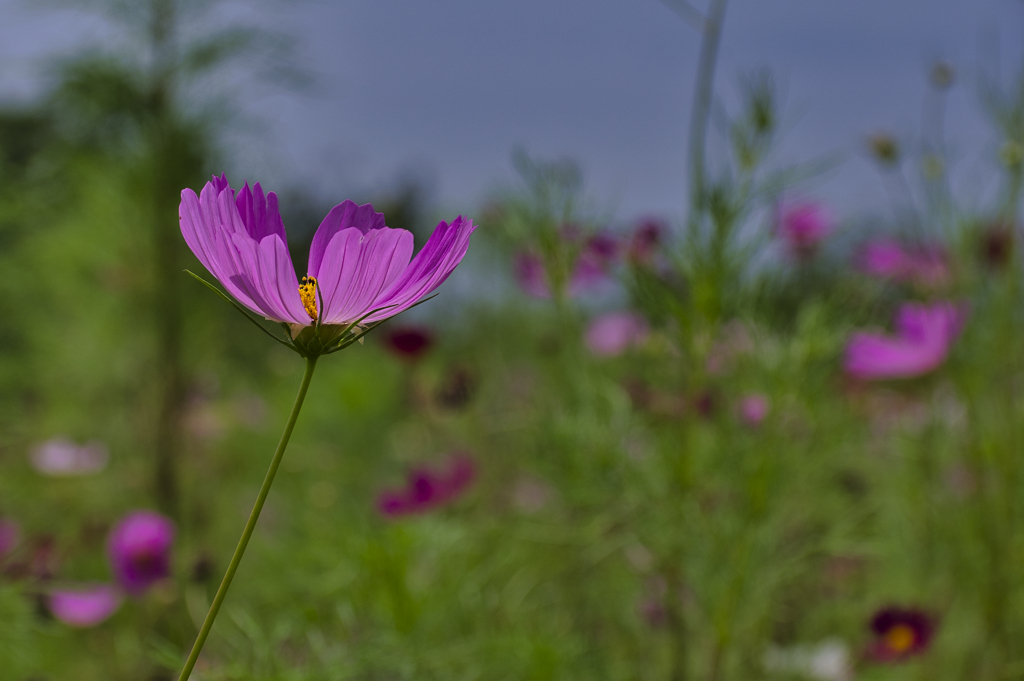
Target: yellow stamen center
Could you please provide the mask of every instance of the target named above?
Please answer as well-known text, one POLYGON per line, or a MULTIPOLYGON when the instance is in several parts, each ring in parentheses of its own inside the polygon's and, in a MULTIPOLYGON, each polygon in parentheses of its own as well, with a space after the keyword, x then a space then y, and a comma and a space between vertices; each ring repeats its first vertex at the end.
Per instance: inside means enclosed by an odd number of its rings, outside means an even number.
POLYGON ((315 278, 311 276, 304 276, 298 288, 301 301, 307 313, 314 322, 318 319, 318 313, 316 301, 317 297, 317 282, 315 278))
POLYGON ((894 652, 901 653, 908 651, 914 644, 916 640, 916 634, 913 628, 905 624, 897 624, 890 629, 884 636, 885 645, 894 652))

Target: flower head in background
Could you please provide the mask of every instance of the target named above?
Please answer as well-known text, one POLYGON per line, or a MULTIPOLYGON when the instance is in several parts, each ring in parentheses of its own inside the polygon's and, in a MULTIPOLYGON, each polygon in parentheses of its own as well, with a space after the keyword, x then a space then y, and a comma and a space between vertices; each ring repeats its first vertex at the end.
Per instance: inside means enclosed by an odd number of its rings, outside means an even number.
POLYGON ((108 583, 70 589, 56 590, 49 595, 47 604, 51 613, 60 621, 70 626, 78 628, 86 628, 98 625, 111 616, 120 606, 122 598, 117 589, 108 583))
POLYGON ((100 471, 105 467, 109 459, 109 451, 102 442, 94 441, 81 445, 63 437, 56 437, 41 443, 32 450, 29 457, 33 468, 42 474, 55 477, 85 475, 100 471))
POLYGON ((740 417, 745 424, 752 427, 758 427, 767 416, 770 410, 770 403, 768 399, 765 395, 759 393, 755 393, 744 396, 740 401, 739 408, 740 417))
POLYGON ((155 583, 171 574, 171 551, 175 532, 173 523, 166 517, 152 511, 136 511, 124 518, 112 529, 107 542, 108 555, 116 581, 131 595, 138 596, 155 583))
POLYGON ((885 662, 900 662, 926 651, 930 645, 935 632, 935 623, 932 617, 920 610, 889 607, 876 612, 869 624, 874 637, 867 650, 868 657, 876 661, 885 662))
POLYGON ((875 277, 897 281, 910 281, 927 288, 937 288, 947 283, 951 277, 945 251, 937 246, 927 246, 909 250, 893 239, 884 238, 872 241, 866 244, 857 256, 857 265, 860 270, 875 277))
POLYGON ((258 315, 291 326, 292 348, 304 354, 335 352, 358 338, 351 332, 355 324, 372 325, 410 308, 441 285, 464 257, 475 225, 460 216, 450 223, 441 222, 418 254, 413 258, 413 235, 405 230, 387 228, 382 214, 374 212, 371 205, 345 201, 330 210, 313 237, 306 273, 300 285, 293 266, 275 193, 264 194, 258 182, 251 189, 247 183, 236 193, 222 174, 206 184, 198 197, 190 188, 182 191, 179 212, 181 231, 193 253, 239 304, 258 315), (332 329, 321 338, 320 326, 332 329), (295 339, 305 331, 301 344, 295 339))
POLYGON ((765 653, 763 661, 766 670, 777 674, 792 675, 823 681, 850 681, 854 676, 849 647, 841 639, 831 638, 814 645, 800 645, 788 647, 771 646, 765 653))
POLYGON ((627 256, 630 262, 637 264, 645 264, 650 263, 668 230, 664 222, 655 218, 647 218, 639 222, 630 237, 627 249, 627 256))
POLYGON ((433 344, 433 335, 429 328, 421 326, 408 325, 404 326, 398 326, 388 329, 384 337, 385 348, 396 357, 408 361, 415 361, 419 359, 429 351, 433 344))
POLYGON ((879 164, 889 167, 895 166, 900 160, 901 152, 898 140, 888 132, 880 131, 870 136, 867 141, 868 148, 871 153, 879 164))
POLYGON ((17 548, 21 537, 20 525, 14 520, 7 518, 0 518, 0 561, 2 561, 17 548))
MULTIPOLYGON (((621 248, 618 239, 604 232, 592 235, 579 245, 583 237, 581 228, 570 224, 560 230, 560 238, 568 248, 579 248, 578 253, 572 264, 572 269, 565 284, 565 294, 572 298, 595 289, 609 280, 609 272, 618 260, 621 248)), ((535 298, 548 299, 552 298, 552 289, 544 259, 534 251, 521 251, 514 256, 513 270, 516 281, 524 292, 535 298)))
POLYGON ((1003 269, 1009 264, 1013 256, 1016 229, 1012 223, 997 221, 983 227, 980 236, 980 254, 982 262, 987 266, 993 269, 1003 269))
POLYGON ((410 471, 404 488, 396 490, 384 490, 378 497, 378 508, 385 516, 397 516, 423 513, 453 501, 472 483, 476 476, 476 466, 472 458, 464 454, 459 454, 451 457, 440 471, 423 468, 417 468, 410 471))
POLYGON ((776 232, 786 245, 790 253, 800 259, 808 259, 816 254, 820 244, 833 229, 833 219, 828 211, 822 204, 810 202, 788 204, 780 210, 776 232))
POLYGON ((959 334, 966 317, 966 310, 948 301, 927 305, 907 302, 900 307, 895 322, 897 332, 895 336, 861 332, 855 333, 847 344, 844 364, 846 372, 855 378, 863 380, 879 380, 920 376, 934 370, 944 362, 954 341, 959 334))
POLYGON ((641 316, 632 312, 614 312, 601 315, 592 321, 586 330, 585 339, 586 344, 591 353, 599 357, 617 357, 631 347, 641 344, 647 338, 649 330, 646 320, 641 316))
POLYGON ((606 232, 598 232, 587 239, 586 244, 580 256, 581 260, 589 262, 603 271, 610 269, 618 260, 621 248, 619 239, 606 232))

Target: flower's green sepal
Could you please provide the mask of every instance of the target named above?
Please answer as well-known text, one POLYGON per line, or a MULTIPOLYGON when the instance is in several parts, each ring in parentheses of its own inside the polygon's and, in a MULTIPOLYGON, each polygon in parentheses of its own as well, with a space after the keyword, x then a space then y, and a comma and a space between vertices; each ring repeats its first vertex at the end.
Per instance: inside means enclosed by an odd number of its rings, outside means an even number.
POLYGON ((308 325, 291 324, 287 326, 292 345, 299 354, 305 357, 317 357, 330 351, 339 345, 347 345, 356 340, 365 332, 365 328, 357 325, 318 324, 308 325))

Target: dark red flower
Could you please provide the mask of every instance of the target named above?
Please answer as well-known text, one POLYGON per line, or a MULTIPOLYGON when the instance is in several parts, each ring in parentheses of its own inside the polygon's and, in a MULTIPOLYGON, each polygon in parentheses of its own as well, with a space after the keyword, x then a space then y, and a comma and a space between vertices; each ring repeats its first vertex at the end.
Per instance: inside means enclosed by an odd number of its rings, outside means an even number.
POLYGON ((631 236, 628 248, 628 257, 631 262, 640 264, 649 262, 662 241, 667 229, 663 222, 655 218, 646 218, 639 223, 631 236))
POLYGON ((1002 269, 1010 262, 1013 252, 1015 231, 1011 223, 997 222, 985 227, 981 235, 981 256, 984 263, 994 269, 1002 269))
POLYGON ((867 650, 867 657, 880 662, 901 662, 926 651, 930 645, 935 631, 935 620, 928 614, 918 609, 893 607, 888 607, 880 610, 871 618, 870 627, 875 636, 867 650))
POLYGON ((441 471, 424 468, 417 468, 410 471, 404 488, 382 491, 378 497, 377 505, 380 512, 387 516, 397 516, 423 513, 453 501, 470 485, 476 475, 476 467, 472 458, 465 454, 457 454, 452 456, 441 471))
POLYGON ((389 329, 385 336, 385 346, 391 353, 400 358, 410 361, 416 361, 429 351, 433 344, 433 334, 427 327, 411 326, 397 326, 389 329))

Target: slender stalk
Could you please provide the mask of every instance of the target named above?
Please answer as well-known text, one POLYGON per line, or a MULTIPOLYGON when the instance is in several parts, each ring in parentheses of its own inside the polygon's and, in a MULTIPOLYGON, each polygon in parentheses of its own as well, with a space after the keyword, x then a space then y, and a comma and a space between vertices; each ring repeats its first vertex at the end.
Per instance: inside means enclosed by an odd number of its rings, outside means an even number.
POLYGON ((695 87, 693 109, 691 115, 689 137, 689 152, 690 156, 692 189, 690 213, 692 221, 696 221, 704 210, 706 201, 706 173, 705 152, 707 132, 710 115, 717 58, 727 0, 711 0, 703 25, 702 40, 695 87))
POLYGON ((278 446, 237 546, 188 658, 180 675, 178 681, 187 681, 208 636, 253 532, 281 461, 305 398, 317 361, 316 357, 306 358, 305 371, 292 410, 278 446))

